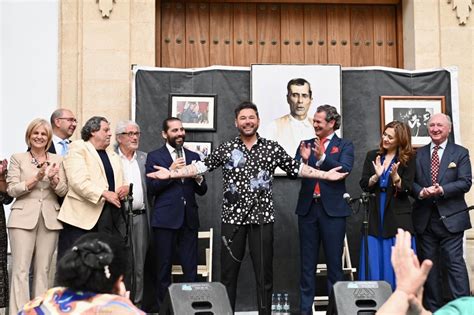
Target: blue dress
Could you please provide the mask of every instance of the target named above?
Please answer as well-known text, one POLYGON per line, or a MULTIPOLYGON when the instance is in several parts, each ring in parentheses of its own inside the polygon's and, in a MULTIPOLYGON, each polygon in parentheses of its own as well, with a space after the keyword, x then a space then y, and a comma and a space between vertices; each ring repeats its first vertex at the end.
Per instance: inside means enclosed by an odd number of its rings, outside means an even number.
MULTIPOLYGON (((382 232, 384 224, 385 207, 387 196, 386 192, 380 192, 379 199, 379 206, 378 208, 380 221, 379 224, 379 236, 368 235, 368 253, 369 269, 368 278, 365 277, 365 246, 364 237, 362 237, 359 270, 359 280, 372 280, 374 281, 381 280, 388 282, 394 291, 396 287, 395 276, 391 261, 391 250, 395 243, 395 237, 387 238, 382 237, 383 233, 382 232)), ((389 166, 383 173, 379 180, 380 188, 387 188, 390 183, 390 170, 394 162, 396 162, 396 157, 393 158, 389 166)), ((415 251, 415 239, 412 237, 412 247, 415 251)), ((381 163, 383 164, 385 156, 381 156, 381 163)))

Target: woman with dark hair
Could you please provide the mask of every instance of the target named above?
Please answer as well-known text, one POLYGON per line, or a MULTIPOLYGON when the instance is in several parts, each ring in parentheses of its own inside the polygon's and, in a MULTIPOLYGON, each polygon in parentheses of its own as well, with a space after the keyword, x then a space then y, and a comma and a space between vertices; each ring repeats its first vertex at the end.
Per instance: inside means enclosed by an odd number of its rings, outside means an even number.
MULTIPOLYGON (((407 231, 414 232, 411 216, 412 209, 409 198, 415 175, 415 153, 411 145, 411 137, 410 128, 404 123, 397 121, 392 121, 385 126, 378 149, 368 152, 364 163, 362 177, 359 182, 361 187, 365 192, 374 193, 375 197, 369 199, 369 216, 368 257, 369 267, 368 278, 365 277, 365 258, 364 254, 365 242, 362 240, 359 274, 361 280, 384 280, 388 282, 395 288, 395 276, 390 259, 391 255, 391 249, 394 244, 398 227, 407 231)), ((416 246, 413 241, 412 248, 416 246)))
POLYGON ((79 238, 71 249, 67 250, 62 258, 58 261, 56 279, 59 286, 51 289, 41 296, 36 298, 25 305, 20 313, 26 315, 35 314, 145 314, 135 307, 128 298, 123 280, 127 269, 127 252, 123 240, 114 236, 103 233, 88 233, 79 238))
POLYGON ((8 194, 16 199, 12 206, 7 225, 11 249, 11 276, 9 310, 10 314, 16 314, 23 305, 30 300, 30 290, 35 297, 45 292, 49 286, 48 278, 52 257, 57 245, 57 240, 62 224, 57 219, 59 209, 58 196, 64 196, 68 190, 64 177, 59 179, 59 167, 62 162, 62 157, 48 152, 52 140, 52 129, 48 121, 39 118, 33 120, 28 126, 24 137, 29 151, 12 154, 6 179, 8 184, 7 190, 8 194), (31 265, 33 269, 33 289, 29 289, 29 274, 31 265))

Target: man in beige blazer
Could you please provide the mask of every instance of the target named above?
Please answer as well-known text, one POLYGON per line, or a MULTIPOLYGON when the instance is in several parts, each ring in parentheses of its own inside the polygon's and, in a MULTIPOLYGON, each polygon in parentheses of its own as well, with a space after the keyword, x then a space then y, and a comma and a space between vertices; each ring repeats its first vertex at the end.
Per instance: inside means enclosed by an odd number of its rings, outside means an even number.
POLYGON ((103 232, 120 236, 124 236, 123 226, 123 217, 120 209, 121 202, 128 193, 128 186, 124 179, 121 161, 118 155, 112 150, 105 150, 109 147, 112 134, 109 123, 104 117, 94 116, 87 121, 81 131, 81 140, 72 142, 69 147, 69 152, 63 163, 64 171, 66 175, 69 189, 60 210, 58 219, 63 222, 64 229, 60 233, 58 245, 58 260, 62 255, 81 236, 90 231, 103 232))

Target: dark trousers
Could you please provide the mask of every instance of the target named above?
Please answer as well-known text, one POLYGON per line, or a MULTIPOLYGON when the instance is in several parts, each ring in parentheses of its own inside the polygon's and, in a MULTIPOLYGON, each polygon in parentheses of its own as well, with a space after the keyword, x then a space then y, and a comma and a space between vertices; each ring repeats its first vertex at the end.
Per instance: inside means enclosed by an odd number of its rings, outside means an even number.
POLYGON ((303 216, 298 216, 298 222, 301 263, 300 286, 300 308, 302 314, 312 314, 312 309, 315 293, 316 267, 318 262, 320 245, 322 243, 326 258, 326 263, 328 270, 327 282, 328 296, 330 295, 333 286, 335 282, 343 280, 342 263, 342 255, 346 224, 346 217, 329 217, 325 211, 321 202, 315 200, 312 204, 311 208, 307 215, 303 216))
POLYGON ((470 296, 468 275, 463 254, 463 240, 464 232, 454 233, 449 232, 444 225, 436 208, 433 208, 430 220, 424 233, 418 235, 418 242, 417 247, 419 254, 421 260, 428 259, 432 260, 433 266, 424 287, 424 297, 423 301, 427 309, 434 312, 444 305, 441 274, 441 270, 447 273, 448 286, 452 294, 453 299, 464 296, 470 296))
MULTIPOLYGON (((244 257, 247 237, 248 237, 248 245, 256 279, 257 287, 258 308, 259 314, 271 314, 271 308, 273 285, 273 223, 269 223, 262 225, 241 225, 236 233, 230 246, 233 256, 240 261, 237 261, 233 258, 226 247, 222 246, 221 251, 221 281, 226 287, 232 309, 235 311, 237 281, 241 263, 244 257), (261 280, 262 276, 263 269, 263 285, 261 280), (262 232, 262 238, 259 236, 262 232)), ((223 235, 228 241, 237 225, 223 223, 221 228, 222 237, 223 235)))
POLYGON ((186 225, 179 229, 153 228, 154 240, 158 263, 158 294, 157 299, 160 306, 171 283, 171 271, 174 257, 176 252, 183 270, 183 282, 195 282, 197 279, 197 259, 198 237, 198 229, 189 229, 186 225))
POLYGON ((95 226, 90 230, 86 230, 64 223, 63 224, 63 228, 60 232, 58 240, 58 247, 57 260, 59 261, 68 249, 72 248, 74 243, 82 236, 90 232, 101 232, 119 237, 124 240, 125 232, 125 225, 121 210, 106 202, 95 226))

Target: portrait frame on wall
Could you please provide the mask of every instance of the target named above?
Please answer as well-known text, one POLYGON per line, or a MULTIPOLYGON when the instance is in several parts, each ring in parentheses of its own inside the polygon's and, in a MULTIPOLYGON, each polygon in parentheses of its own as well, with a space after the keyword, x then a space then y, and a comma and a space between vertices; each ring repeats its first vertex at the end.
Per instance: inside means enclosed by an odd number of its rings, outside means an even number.
POLYGON ((183 145, 183 147, 198 154, 202 160, 208 156, 211 153, 212 149, 212 142, 208 141, 185 141, 183 145))
POLYGON ((381 133, 386 124, 394 120, 397 120, 406 123, 409 127, 412 134, 412 143, 413 147, 420 147, 427 144, 431 141, 430 137, 428 133, 428 128, 427 124, 430 117, 435 114, 446 112, 445 96, 380 96, 381 116, 381 133))
POLYGON ((216 120, 217 98, 217 94, 169 94, 169 112, 170 116, 179 118, 182 122, 184 129, 192 131, 216 131, 216 120))

